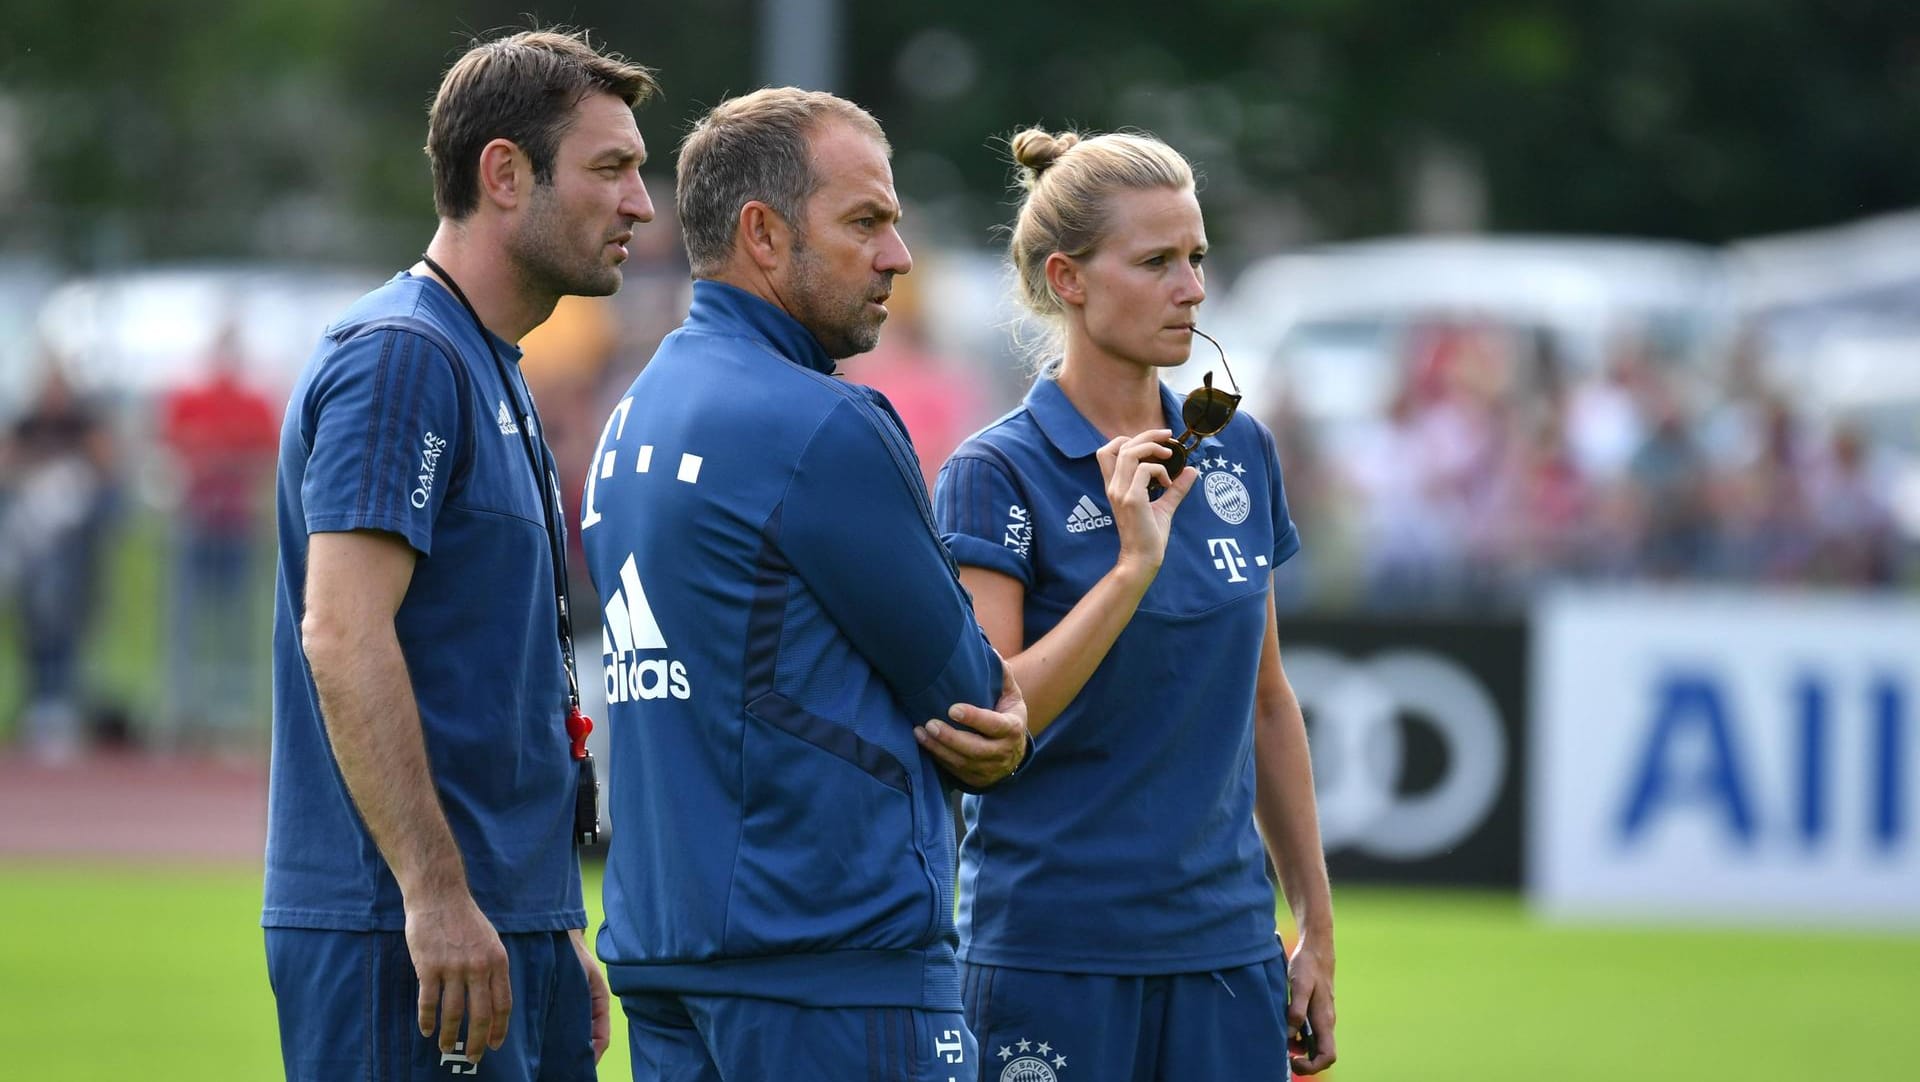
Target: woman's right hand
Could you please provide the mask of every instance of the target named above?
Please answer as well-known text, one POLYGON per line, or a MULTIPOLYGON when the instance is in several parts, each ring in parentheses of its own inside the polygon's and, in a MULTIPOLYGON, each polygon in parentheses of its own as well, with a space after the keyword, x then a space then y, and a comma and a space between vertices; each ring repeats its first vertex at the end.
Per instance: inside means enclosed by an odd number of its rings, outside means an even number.
POLYGON ((1130 437, 1117 437, 1096 452, 1120 541, 1120 554, 1116 566, 1134 568, 1151 578, 1162 564, 1171 529, 1171 519, 1199 475, 1192 467, 1183 467, 1178 477, 1169 477, 1164 463, 1172 454, 1163 444, 1173 436, 1169 429, 1155 429, 1130 437), (1166 489, 1157 500, 1150 497, 1150 485, 1166 489))

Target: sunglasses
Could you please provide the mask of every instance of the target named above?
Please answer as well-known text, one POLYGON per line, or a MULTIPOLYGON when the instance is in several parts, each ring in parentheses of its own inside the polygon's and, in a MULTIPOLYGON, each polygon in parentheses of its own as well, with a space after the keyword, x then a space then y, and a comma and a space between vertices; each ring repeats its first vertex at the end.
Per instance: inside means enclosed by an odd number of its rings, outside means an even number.
POLYGON ((1171 457, 1163 461, 1168 476, 1175 479, 1185 467, 1190 454, 1204 438, 1216 435, 1226 427, 1236 413, 1242 398, 1223 349, 1215 339, 1195 327, 1192 332, 1206 340, 1219 352, 1222 366, 1236 394, 1213 387, 1211 370, 1203 376, 1203 386, 1192 391, 1186 397, 1182 406, 1182 420, 1187 429, 1179 435, 1161 442, 1171 453, 1171 457))

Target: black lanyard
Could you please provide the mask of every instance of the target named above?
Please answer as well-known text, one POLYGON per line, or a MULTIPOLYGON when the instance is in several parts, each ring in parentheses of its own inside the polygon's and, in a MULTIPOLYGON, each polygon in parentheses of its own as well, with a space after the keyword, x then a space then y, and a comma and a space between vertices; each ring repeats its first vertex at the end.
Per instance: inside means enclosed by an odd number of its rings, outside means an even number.
POLYGON ((566 726, 572 758, 579 763, 576 791, 574 837, 580 844, 593 844, 600 838, 597 811, 598 786, 592 759, 585 742, 593 724, 580 711, 564 547, 565 526, 559 514, 557 469, 544 449, 544 439, 537 450, 532 429, 540 423, 530 392, 526 397, 526 410, 520 413, 520 395, 509 366, 495 346, 494 339, 467 296, 450 273, 424 252, 421 258, 463 305, 493 360, 507 394, 514 399, 522 445, 540 493, 551 566, 557 614, 557 631, 567 681, 568 711, 566 726))
POLYGON ((520 398, 508 364, 495 347, 493 336, 484 325, 475 308, 453 277, 431 257, 423 254, 422 260, 441 279, 470 315, 495 364, 508 396, 514 399, 514 411, 521 414, 519 428, 522 446, 540 492, 551 565, 558 618, 557 628, 568 684, 568 707, 577 709, 579 701, 563 543, 564 531, 556 505, 558 483, 556 471, 542 450, 537 450, 532 430, 540 422, 529 394, 524 414, 520 412, 520 398))

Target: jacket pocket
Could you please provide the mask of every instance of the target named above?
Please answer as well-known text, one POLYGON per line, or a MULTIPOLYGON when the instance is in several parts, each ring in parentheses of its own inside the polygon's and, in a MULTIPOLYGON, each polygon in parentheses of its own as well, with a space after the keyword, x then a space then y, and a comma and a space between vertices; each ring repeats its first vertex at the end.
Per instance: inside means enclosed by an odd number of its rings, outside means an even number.
POLYGON ((766 694, 748 705, 742 752, 742 834, 727 920, 725 953, 735 955, 836 950, 919 949, 931 942, 938 905, 918 834, 911 774, 894 756, 841 725, 806 711, 780 695, 766 694))

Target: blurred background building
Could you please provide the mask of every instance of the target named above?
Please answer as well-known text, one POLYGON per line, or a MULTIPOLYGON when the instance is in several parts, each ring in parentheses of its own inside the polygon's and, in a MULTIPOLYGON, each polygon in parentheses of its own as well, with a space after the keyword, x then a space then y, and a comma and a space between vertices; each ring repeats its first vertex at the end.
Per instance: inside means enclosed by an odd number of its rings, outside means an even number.
MULTIPOLYGON (((1196 161, 1212 247, 1202 324, 1223 341, 1254 413, 1275 430, 1304 551, 1281 571, 1282 641, 1309 717, 1335 880, 1527 888, 1545 913, 1915 926, 1920 918, 1920 172, 1920 13, 1901 3, 1476 0, 1112 0, 1098 8, 1000 2, 923 6, 858 0, 706 0, 672 7, 580 1, 537 17, 577 23, 660 72, 668 95, 639 113, 659 222, 641 229, 618 296, 566 302, 526 343, 526 366, 574 502, 608 409, 685 310, 690 288, 671 208, 673 150, 692 117, 727 94, 778 81, 838 90, 872 109, 889 132, 916 270, 900 283, 881 349, 844 367, 897 402, 931 479, 956 442, 1018 401, 1026 386, 998 232, 1012 217, 1004 139, 1020 126, 1149 129, 1196 161)), ((0 741, 18 762, 73 763, 100 748, 255 762, 266 741, 272 454, 285 395, 320 331, 351 299, 413 260, 433 230, 423 113, 438 76, 477 30, 526 25, 527 3, 270 0, 166 6, 144 0, 11 0, 0 33, 0 741)), ((1214 362, 1206 356, 1169 377, 1182 390, 1214 362)))

